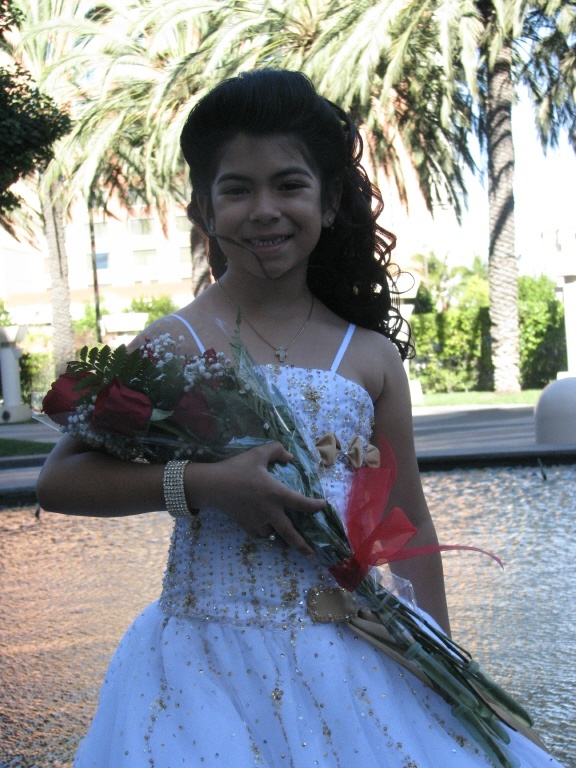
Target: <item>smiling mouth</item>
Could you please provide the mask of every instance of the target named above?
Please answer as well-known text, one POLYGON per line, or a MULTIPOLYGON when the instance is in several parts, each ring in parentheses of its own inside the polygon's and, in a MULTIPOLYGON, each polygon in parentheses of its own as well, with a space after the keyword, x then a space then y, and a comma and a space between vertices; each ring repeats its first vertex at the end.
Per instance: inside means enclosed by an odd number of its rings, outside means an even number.
POLYGON ((280 244, 288 240, 290 236, 288 235, 283 235, 270 238, 253 238, 247 239, 244 241, 253 247, 272 247, 280 244))

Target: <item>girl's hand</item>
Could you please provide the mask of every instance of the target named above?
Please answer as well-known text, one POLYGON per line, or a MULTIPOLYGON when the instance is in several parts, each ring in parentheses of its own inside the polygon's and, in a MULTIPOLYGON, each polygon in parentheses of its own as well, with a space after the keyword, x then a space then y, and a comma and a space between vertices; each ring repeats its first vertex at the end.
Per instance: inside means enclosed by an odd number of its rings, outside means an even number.
POLYGON ((292 457, 279 442, 272 442, 251 449, 231 458, 215 463, 191 463, 185 471, 185 492, 190 508, 218 508, 250 534, 265 537, 274 534, 306 556, 314 556, 314 551, 295 530, 285 512, 286 508, 309 513, 313 513, 323 508, 326 503, 321 499, 311 499, 289 488, 271 475, 267 467, 274 462, 288 463, 292 457))

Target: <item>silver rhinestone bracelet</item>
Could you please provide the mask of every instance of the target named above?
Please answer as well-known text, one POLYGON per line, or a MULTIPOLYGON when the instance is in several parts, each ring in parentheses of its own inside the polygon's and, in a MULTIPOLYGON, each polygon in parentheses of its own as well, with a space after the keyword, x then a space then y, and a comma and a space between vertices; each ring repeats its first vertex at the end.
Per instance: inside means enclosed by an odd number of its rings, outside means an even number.
POLYGON ((191 516, 197 514, 197 510, 191 511, 187 504, 184 487, 184 472, 187 466, 190 462, 186 460, 174 460, 168 462, 165 467, 163 475, 163 486, 166 509, 170 515, 176 518, 178 517, 191 516))

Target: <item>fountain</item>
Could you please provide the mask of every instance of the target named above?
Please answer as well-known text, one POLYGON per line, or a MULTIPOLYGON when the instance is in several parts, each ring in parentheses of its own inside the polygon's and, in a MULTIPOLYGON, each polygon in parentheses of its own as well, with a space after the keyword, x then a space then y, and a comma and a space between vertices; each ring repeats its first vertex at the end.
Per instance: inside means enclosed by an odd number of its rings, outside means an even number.
POLYGON ((2 386, 3 400, 1 405, 0 417, 3 423, 13 423, 29 421, 31 414, 30 408, 22 402, 19 365, 18 361, 22 352, 16 345, 23 340, 27 332, 27 326, 14 326, 0 326, 0 370, 2 386))
POLYGON ((565 317, 568 371, 558 373, 557 380, 547 385, 542 392, 535 409, 536 443, 576 445, 576 266, 573 259, 565 258, 563 266, 563 298, 565 317))

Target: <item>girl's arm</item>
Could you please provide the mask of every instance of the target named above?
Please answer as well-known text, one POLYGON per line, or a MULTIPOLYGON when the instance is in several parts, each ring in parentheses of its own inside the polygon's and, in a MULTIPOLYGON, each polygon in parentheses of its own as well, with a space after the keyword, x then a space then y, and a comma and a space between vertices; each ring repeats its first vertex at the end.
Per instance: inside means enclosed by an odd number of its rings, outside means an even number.
MULTIPOLYGON (((391 446, 397 460, 397 476, 389 500, 389 507, 398 506, 404 511, 418 531, 406 547, 438 544, 436 532, 423 492, 416 456, 413 433, 411 402, 408 382, 404 367, 396 348, 388 341, 384 340, 385 371, 382 391, 375 404, 375 442, 380 434, 391 446)), ((434 618, 446 632, 450 631, 442 564, 440 553, 397 562, 389 565, 394 573, 410 580, 414 587, 417 604, 434 618)))
MULTIPOLYGON (((123 516, 165 509, 163 490, 164 465, 145 464, 125 461, 92 449, 74 438, 63 436, 44 464, 37 483, 37 496, 41 507, 48 511, 90 516, 123 516)), ((189 508, 219 508, 252 535, 267 536, 274 532, 306 556, 311 556, 313 551, 296 532, 284 512, 285 507, 313 513, 325 505, 322 500, 308 498, 288 488, 270 475, 267 469, 269 462, 288 461, 291 457, 279 443, 269 443, 229 459, 211 464, 189 463, 184 474, 185 492, 189 508)))
MULTIPOLYGON (((81 441, 64 435, 47 458, 39 477, 36 490, 40 506, 45 510, 68 514, 105 517, 132 515, 165 509, 163 486, 164 465, 147 464, 125 461, 91 448, 81 441)), ((325 503, 321 500, 308 498, 286 487, 267 471, 268 464, 275 461, 288 461, 292 458, 279 443, 269 443, 221 462, 188 464, 184 473, 185 495, 190 509, 220 509, 251 534, 269 536, 273 531, 289 544, 307 556, 313 556, 313 551, 294 529, 284 511, 289 508, 311 513, 318 511, 325 503)), ((181 329, 172 318, 166 317, 155 322, 136 337, 128 347, 129 352, 135 350, 148 338, 154 338, 167 331, 176 339, 181 329)), ((198 353, 196 348, 181 350, 188 353, 198 353)))

